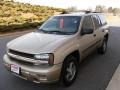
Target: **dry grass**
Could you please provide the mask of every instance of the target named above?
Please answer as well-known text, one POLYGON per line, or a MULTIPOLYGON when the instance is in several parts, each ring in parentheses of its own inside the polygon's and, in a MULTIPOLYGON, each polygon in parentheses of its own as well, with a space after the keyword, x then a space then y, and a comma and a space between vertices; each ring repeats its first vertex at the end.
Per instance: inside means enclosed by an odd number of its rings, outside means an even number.
POLYGON ((36 17, 38 16, 34 15, 34 13, 22 13, 21 17, 22 16, 24 18, 31 18, 36 17))

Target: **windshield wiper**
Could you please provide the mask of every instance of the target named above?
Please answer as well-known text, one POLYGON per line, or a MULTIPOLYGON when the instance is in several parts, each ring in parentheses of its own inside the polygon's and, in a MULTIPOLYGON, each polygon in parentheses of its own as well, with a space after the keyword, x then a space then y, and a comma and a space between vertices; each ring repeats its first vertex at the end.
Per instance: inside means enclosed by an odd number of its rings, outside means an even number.
POLYGON ((49 32, 43 29, 37 29, 38 32, 48 33, 49 32))
POLYGON ((49 31, 42 29, 38 29, 37 31, 45 33, 53 33, 57 34, 55 33, 60 34, 68 34, 69 35, 75 33, 73 32, 65 32, 57 30, 53 30, 49 31))
POLYGON ((65 34, 72 34, 72 32, 66 32, 55 30, 53 31, 47 31, 50 33, 54 33, 65 34))

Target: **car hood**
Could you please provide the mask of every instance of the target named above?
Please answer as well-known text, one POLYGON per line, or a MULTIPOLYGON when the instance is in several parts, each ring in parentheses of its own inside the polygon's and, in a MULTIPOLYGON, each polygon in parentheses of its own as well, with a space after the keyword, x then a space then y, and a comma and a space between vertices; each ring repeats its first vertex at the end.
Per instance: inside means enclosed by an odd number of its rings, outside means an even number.
POLYGON ((37 32, 32 32, 17 38, 11 41, 7 44, 7 48, 18 51, 26 53, 35 54, 45 53, 49 53, 53 52, 54 49, 60 44, 65 41, 66 41, 66 39, 70 36, 68 35, 61 35, 49 34, 45 34, 37 32))

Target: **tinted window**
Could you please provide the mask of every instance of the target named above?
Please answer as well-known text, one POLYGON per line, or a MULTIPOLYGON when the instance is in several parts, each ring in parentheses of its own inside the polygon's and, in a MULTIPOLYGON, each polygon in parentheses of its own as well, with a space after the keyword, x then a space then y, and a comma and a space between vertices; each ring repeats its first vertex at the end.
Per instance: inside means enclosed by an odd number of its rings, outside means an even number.
POLYGON ((101 23, 97 15, 93 15, 92 18, 93 16, 94 26, 95 24, 95 29, 98 29, 101 25, 101 23))
POLYGON ((62 32, 69 33, 73 33, 77 32, 80 22, 81 18, 80 16, 55 16, 53 17, 52 17, 45 22, 45 23, 38 29, 43 30, 47 32, 54 33, 54 32, 58 33, 62 32))
POLYGON ((82 24, 82 30, 81 33, 84 29, 85 30, 91 29, 94 30, 93 22, 91 16, 85 16, 82 24))

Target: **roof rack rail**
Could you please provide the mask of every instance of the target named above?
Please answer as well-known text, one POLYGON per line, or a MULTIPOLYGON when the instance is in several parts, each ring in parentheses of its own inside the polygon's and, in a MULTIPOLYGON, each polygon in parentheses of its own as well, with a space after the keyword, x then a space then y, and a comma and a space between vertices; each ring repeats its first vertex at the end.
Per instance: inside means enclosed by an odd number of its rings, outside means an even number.
POLYGON ((94 12, 87 10, 80 10, 71 12, 68 11, 64 11, 60 14, 68 14, 75 13, 84 12, 85 14, 92 13, 100 13, 102 12, 98 12, 94 11, 94 12))
POLYGON ((70 12, 68 11, 64 11, 60 14, 67 14, 80 12, 85 12, 85 14, 89 13, 93 13, 91 11, 85 10, 79 10, 77 11, 70 12))
POLYGON ((59 14, 69 14, 69 12, 67 11, 61 11, 63 12, 59 14))
POLYGON ((80 10, 75 12, 85 12, 85 14, 90 13, 102 13, 100 12, 94 11, 84 10, 80 10))
POLYGON ((94 13, 100 13, 102 12, 93 11, 95 12, 91 12, 94 13))

